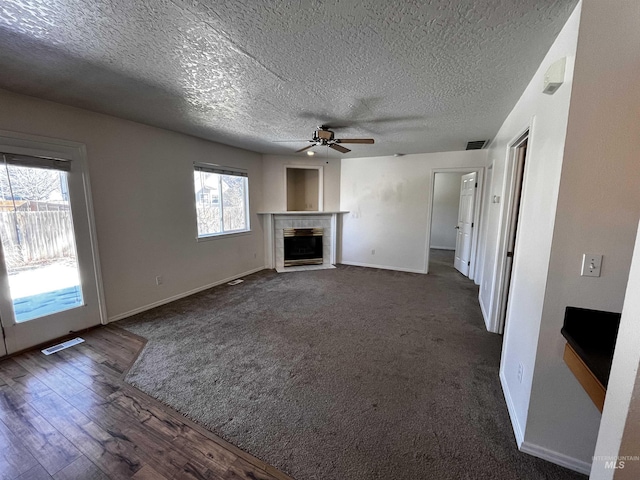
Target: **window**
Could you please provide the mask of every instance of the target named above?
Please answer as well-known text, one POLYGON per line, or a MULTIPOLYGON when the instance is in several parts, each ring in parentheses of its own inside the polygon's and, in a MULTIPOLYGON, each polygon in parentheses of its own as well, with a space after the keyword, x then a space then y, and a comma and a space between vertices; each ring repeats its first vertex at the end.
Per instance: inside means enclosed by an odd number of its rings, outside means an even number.
POLYGON ((246 171, 232 169, 210 164, 194 164, 194 180, 198 233, 198 238, 233 233, 249 231, 248 178, 246 171))

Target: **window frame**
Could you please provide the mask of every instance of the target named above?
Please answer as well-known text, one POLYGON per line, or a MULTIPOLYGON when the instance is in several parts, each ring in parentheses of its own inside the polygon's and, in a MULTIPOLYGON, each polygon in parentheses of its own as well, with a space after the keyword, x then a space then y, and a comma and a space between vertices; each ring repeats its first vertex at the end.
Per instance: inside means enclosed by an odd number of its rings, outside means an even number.
POLYGON ((247 170, 236 167, 229 167, 211 163, 194 162, 193 167, 193 174, 200 172, 211 173, 215 173, 219 175, 218 182, 218 196, 220 208, 221 226, 223 231, 216 233, 212 233, 200 234, 198 219, 198 193, 195 189, 195 180, 194 183, 194 205, 196 216, 196 239, 198 242, 211 240, 223 237, 245 235, 251 233, 249 194, 249 176, 247 170), (229 176, 245 177, 244 199, 245 223, 246 227, 242 229, 224 231, 224 196, 222 190, 222 175, 229 176))

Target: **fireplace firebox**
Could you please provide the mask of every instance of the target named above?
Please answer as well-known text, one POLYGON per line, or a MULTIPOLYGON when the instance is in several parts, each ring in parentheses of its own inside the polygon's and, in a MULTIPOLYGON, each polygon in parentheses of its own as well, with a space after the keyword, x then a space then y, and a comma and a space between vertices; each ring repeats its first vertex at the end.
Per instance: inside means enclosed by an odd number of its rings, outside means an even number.
POLYGON ((284 266, 315 265, 323 263, 323 228, 286 228, 283 230, 284 238, 284 266))

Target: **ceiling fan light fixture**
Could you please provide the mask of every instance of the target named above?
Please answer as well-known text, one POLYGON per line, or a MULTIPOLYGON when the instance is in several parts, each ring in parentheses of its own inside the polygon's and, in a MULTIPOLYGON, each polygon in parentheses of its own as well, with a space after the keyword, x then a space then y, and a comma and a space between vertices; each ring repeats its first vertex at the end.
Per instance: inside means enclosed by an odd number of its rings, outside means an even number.
POLYGON ((315 154, 315 152, 310 150, 309 150, 305 153, 309 156, 314 156, 315 154))

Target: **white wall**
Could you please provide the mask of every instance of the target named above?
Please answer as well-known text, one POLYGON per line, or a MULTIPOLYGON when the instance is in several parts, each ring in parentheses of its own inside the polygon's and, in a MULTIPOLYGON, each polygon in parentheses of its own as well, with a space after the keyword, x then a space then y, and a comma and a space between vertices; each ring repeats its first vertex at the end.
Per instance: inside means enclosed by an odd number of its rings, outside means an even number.
POLYGON ((426 268, 428 243, 428 220, 430 209, 432 184, 432 170, 438 168, 485 167, 487 154, 485 150, 408 155, 400 157, 393 156, 343 159, 341 175, 341 210, 350 211, 343 218, 342 258, 337 260, 342 263, 424 273, 426 268))
POLYGON ((506 254, 499 241, 506 233, 507 163, 509 159, 509 144, 531 126, 526 163, 518 232, 512 274, 511 292, 503 345, 500 374, 518 445, 523 442, 529 404, 538 335, 542 313, 551 246, 556 205, 558 194, 572 82, 572 69, 578 35, 579 9, 574 12, 557 38, 528 86, 490 145, 489 160, 493 164, 490 196, 499 195, 501 203, 486 203, 484 213, 486 232, 483 271, 480 292, 480 303, 488 325, 496 318, 499 311, 497 273, 502 267, 506 254), (553 96, 542 94, 543 76, 549 65, 563 57, 567 57, 567 80, 553 96), (524 367, 522 383, 517 380, 518 364, 524 367))
MULTIPOLYGON (((487 263, 486 246, 488 241, 493 240, 488 238, 489 226, 489 219, 487 218, 488 206, 492 201, 493 183, 493 163, 486 168, 483 188, 481 208, 482 212, 478 242, 478 255, 476 269, 476 274, 474 277, 474 281, 478 286, 482 285, 483 277, 485 270, 485 264, 487 263)), ((485 312, 482 313, 486 317, 485 312)))
MULTIPOLYGON (((633 305, 628 308, 634 313, 629 313, 628 320, 630 325, 625 327, 624 334, 633 328, 633 332, 636 336, 636 348, 634 357, 620 360, 622 364, 624 362, 627 377, 633 378, 633 373, 636 373, 635 383, 630 401, 622 439, 620 449, 617 456, 621 459, 626 459, 624 469, 624 471, 620 470, 615 474, 615 480, 637 480, 640 476, 640 452, 638 447, 640 446, 640 373, 638 370, 638 345, 640 345, 640 336, 636 333, 640 331, 637 319, 640 318, 640 304, 636 298, 633 299, 633 305)), ((634 289, 629 291, 637 292, 640 286, 638 271, 637 266, 632 285, 634 289)), ((612 408, 616 408, 612 404, 612 408)))
POLYGON ((455 250, 456 246, 457 232, 455 228, 458 223, 458 216, 460 199, 461 177, 465 173, 453 172, 451 173, 436 173, 434 182, 433 193, 433 207, 431 223, 430 248, 434 248, 455 250))
POLYGON ((303 183, 302 183, 300 195, 302 199, 302 204, 305 208, 305 210, 316 211, 319 209, 318 201, 319 197, 319 170, 309 169, 304 169, 303 172, 303 183))
POLYGON ((263 190, 264 194, 262 210, 266 212, 286 211, 286 200, 285 165, 296 165, 323 166, 324 211, 337 211, 340 207, 340 191, 341 159, 331 158, 326 159, 306 156, 287 156, 263 155, 263 190))
MULTIPOLYGON (((615 480, 637 480, 640 476, 640 453, 638 447, 640 444, 640 374, 637 374, 631 399, 629 403, 629 408, 620 449, 618 453, 619 460, 625 461, 624 470, 618 470, 615 475, 615 480)), ((640 311, 636 303, 634 311, 637 320, 640 311)), ((636 280, 634 284, 636 293, 640 287, 640 283, 636 280)), ((636 354, 635 360, 636 364, 636 373, 638 373, 637 367, 638 358, 636 354)), ((638 332, 638 325, 636 321, 633 327, 638 332)), ((622 466, 619 462, 617 466, 622 466)))
POLYGON ((583 4, 565 149, 541 326, 538 338, 535 370, 527 424, 526 441, 582 462, 588 467, 593 454, 601 415, 562 361, 563 339, 560 334, 565 307, 572 306, 618 312, 622 309, 640 212, 640 162, 640 82, 640 4, 635 0, 618 0, 612 1, 584 0, 583 4), (579 276, 583 252, 604 254, 601 278, 592 278, 579 276))
POLYGON ((639 228, 626 293, 610 377, 597 441, 591 473, 590 480, 609 480, 614 478, 634 480, 640 478, 640 461, 626 461, 624 467, 617 472, 613 469, 605 467, 607 462, 618 456, 640 456, 638 448, 640 444, 640 324, 640 279, 640 226, 639 228))
POLYGON ((262 164, 260 155, 149 126, 33 98, 0 91, 0 129, 79 142, 86 144, 100 257, 108 318, 117 318, 170 298, 264 266, 264 252, 262 227, 256 212, 261 208, 262 192, 262 164), (193 161, 211 162, 248 169, 249 179, 252 233, 196 242, 196 217, 194 205, 193 161), (156 275, 163 275, 164 285, 155 286, 156 275))

